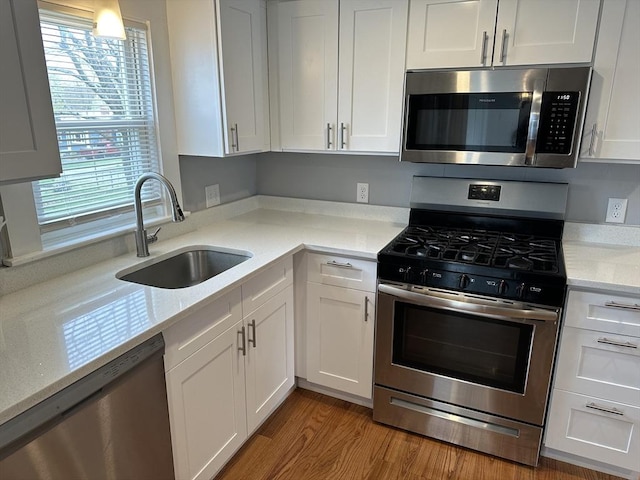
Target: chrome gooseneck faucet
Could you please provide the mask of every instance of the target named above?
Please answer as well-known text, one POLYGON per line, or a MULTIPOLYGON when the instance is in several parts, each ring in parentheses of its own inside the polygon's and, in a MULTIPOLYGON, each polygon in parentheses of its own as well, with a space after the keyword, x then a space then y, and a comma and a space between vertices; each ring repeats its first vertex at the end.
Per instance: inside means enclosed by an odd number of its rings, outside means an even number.
POLYGON ((136 183, 134 193, 134 204, 136 216, 136 227, 135 237, 137 253, 137 257, 145 257, 149 256, 148 244, 153 243, 157 240, 157 234, 161 228, 159 228, 151 235, 147 236, 147 232, 144 228, 142 212, 141 189, 145 181, 151 179, 155 179, 159 181, 163 184, 169 195, 171 202, 173 222, 182 222, 185 218, 177 199, 177 195, 173 186, 167 178, 157 173, 150 172, 144 174, 139 177, 136 183))

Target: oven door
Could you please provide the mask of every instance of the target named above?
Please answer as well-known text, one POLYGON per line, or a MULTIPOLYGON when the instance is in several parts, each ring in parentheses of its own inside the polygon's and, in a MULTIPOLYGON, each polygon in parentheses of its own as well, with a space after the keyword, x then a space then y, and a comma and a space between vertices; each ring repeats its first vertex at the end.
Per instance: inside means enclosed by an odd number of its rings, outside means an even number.
POLYGON ((558 330, 559 310, 542 308, 513 302, 409 285, 401 286, 380 284, 378 290, 375 366, 375 384, 428 398, 537 425, 543 425, 558 330))

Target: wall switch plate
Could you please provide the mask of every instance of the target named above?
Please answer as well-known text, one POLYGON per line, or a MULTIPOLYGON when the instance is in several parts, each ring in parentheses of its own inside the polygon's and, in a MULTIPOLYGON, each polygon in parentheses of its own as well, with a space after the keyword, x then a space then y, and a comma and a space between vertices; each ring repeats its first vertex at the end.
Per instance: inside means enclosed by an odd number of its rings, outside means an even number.
POLYGON ((205 187, 206 208, 212 207, 220 204, 221 203, 220 199, 220 195, 219 184, 211 185, 205 187))
POLYGON ((369 201, 369 184, 367 183, 357 183, 357 202, 360 203, 368 203, 369 201))
POLYGON ((605 221, 609 223, 624 223, 626 214, 627 203, 628 199, 609 198, 605 221))

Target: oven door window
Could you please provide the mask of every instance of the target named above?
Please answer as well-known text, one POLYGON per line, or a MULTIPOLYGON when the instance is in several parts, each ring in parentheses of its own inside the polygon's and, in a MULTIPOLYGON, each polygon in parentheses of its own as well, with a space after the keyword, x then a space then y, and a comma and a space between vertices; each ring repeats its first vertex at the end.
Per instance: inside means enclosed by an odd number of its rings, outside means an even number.
POLYGON ((521 93, 494 93, 490 94, 468 93, 432 94, 410 95, 408 102, 408 113, 405 149, 410 150, 430 150, 525 153, 531 109, 532 94, 528 92, 521 93))
POLYGON ((413 305, 401 302, 395 302, 393 350, 393 363, 419 370, 519 393, 524 393, 533 333, 533 325, 508 322, 413 305))

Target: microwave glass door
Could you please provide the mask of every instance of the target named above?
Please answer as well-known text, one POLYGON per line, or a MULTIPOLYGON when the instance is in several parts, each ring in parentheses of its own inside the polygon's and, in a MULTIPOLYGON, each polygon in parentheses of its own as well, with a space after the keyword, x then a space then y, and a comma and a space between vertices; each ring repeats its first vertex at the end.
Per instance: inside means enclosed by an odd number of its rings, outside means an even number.
POLYGON ((525 153, 532 102, 532 92, 520 92, 518 93, 461 93, 409 95, 406 140, 405 149, 410 150, 428 150, 525 153))
POLYGON ((395 305, 393 335, 392 363, 414 369, 492 387, 519 393, 524 393, 534 332, 532 325, 491 319, 411 304, 397 301, 395 305))

